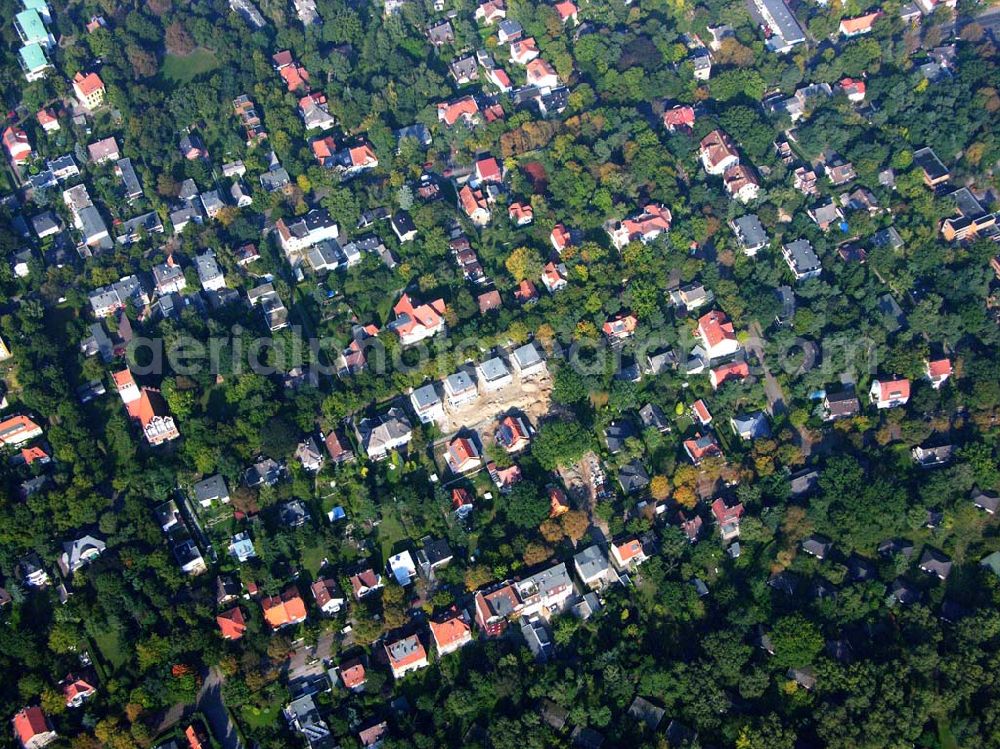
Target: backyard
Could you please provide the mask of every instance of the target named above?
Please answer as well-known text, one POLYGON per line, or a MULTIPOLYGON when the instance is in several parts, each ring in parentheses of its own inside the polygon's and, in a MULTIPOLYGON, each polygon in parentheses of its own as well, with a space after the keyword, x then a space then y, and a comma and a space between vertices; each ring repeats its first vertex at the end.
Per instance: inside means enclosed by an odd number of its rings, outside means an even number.
POLYGON ((216 68, 219 64, 214 52, 202 47, 198 47, 186 55, 166 54, 161 70, 161 75, 165 83, 171 86, 176 86, 190 81, 216 68))

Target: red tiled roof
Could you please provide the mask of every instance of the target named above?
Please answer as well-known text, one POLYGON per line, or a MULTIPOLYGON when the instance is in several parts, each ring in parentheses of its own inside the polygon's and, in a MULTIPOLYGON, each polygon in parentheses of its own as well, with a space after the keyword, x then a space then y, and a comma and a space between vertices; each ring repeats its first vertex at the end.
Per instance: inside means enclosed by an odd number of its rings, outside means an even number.
POLYGON ((849 35, 867 32, 871 30, 876 20, 883 15, 881 11, 875 11, 858 17, 847 19, 842 19, 840 23, 840 30, 842 34, 849 35))
POLYGON ((335 139, 331 136, 326 136, 312 141, 311 145, 314 156, 321 161, 330 158, 336 150, 336 144, 335 139))
POLYGON ((393 310, 396 316, 408 315, 410 319, 408 323, 397 326, 396 330, 404 334, 410 332, 418 323, 426 328, 434 328, 441 324, 443 315, 446 310, 444 299, 438 299, 426 304, 414 306, 413 301, 409 295, 404 293, 399 302, 394 306, 393 310))
POLYGON ((39 706, 31 706, 22 709, 13 717, 14 732, 23 745, 27 745, 37 736, 48 732, 49 730, 45 714, 39 706))
POLYGON ((463 507, 473 505, 473 500, 469 491, 463 487, 459 487, 452 490, 452 505, 453 509, 457 510, 463 507))
POLYGON ((97 74, 92 72, 85 75, 79 71, 74 77, 73 82, 75 87, 81 95, 85 97, 98 91, 104 90, 105 87, 102 80, 97 74))
POLYGON ((949 358, 936 360, 927 362, 927 369, 929 377, 936 378, 949 376, 953 373, 953 368, 949 358))
POLYGON ((515 293, 515 298, 522 303, 534 300, 538 297, 537 289, 532 281, 525 279, 519 285, 515 293))
POLYGON ((511 219, 515 221, 519 221, 525 218, 529 219, 533 218, 533 209, 531 205, 526 203, 515 202, 510 205, 508 209, 508 214, 511 219))
POLYGON ((227 611, 223 612, 216 617, 216 621, 222 635, 225 639, 232 640, 240 639, 243 635, 246 629, 245 620, 239 605, 227 611))
POLYGON ((478 160, 475 165, 475 171, 479 180, 490 182, 500 182, 502 178, 501 168, 495 157, 490 156, 478 160))
POLYGON ((716 387, 731 379, 737 379, 741 380, 750 376, 748 363, 742 362, 731 362, 714 369, 711 373, 713 384, 716 387))
POLYGON ((561 2, 556 3, 554 7, 559 15, 561 20, 565 22, 567 20, 575 16, 578 11, 577 6, 569 0, 564 0, 561 2))
POLYGON ((456 611, 452 616, 438 622, 431 620, 429 626, 436 645, 439 650, 445 649, 469 638, 471 634, 471 629, 469 625, 456 611))
POLYGON ((336 582, 332 579, 322 578, 315 581, 311 586, 311 591, 315 600, 317 605, 321 608, 334 599, 337 595, 337 591, 336 582))
POLYGON ((372 148, 369 144, 362 144, 362 145, 351 148, 349 152, 352 165, 357 167, 364 166, 372 166, 377 165, 378 161, 372 148))
POLYGON ((898 379, 900 380, 883 381, 879 381, 880 389, 880 400, 886 401, 894 399, 908 399, 910 396, 910 383, 908 379, 898 379))
POLYGON ((296 63, 294 63, 280 69, 279 73, 286 83, 288 91, 293 93, 301 89, 308 89, 308 84, 310 76, 307 70, 296 63))
POLYGON ((461 118, 469 119, 476 115, 479 111, 478 105, 472 96, 467 96, 454 102, 438 104, 438 108, 439 118, 443 120, 448 126, 452 126, 461 118))
POLYGON ((618 555, 622 562, 628 562, 644 553, 642 545, 637 539, 632 539, 620 544, 615 545, 618 555))
POLYGON ((704 425, 706 425, 712 421, 712 416, 703 400, 699 399, 694 403, 692 407, 699 421, 704 425))
POLYGON ((82 679, 69 674, 62 684, 62 692, 68 706, 78 697, 85 697, 95 693, 96 689, 86 681, 82 679))
POLYGON ((556 224, 551 233, 550 238, 559 251, 568 246, 571 240, 571 234, 562 223, 556 224))
POLYGON ((488 210, 488 205, 485 196, 481 190, 475 190, 467 184, 459 190, 459 198, 464 212, 470 217, 478 210, 488 210))
POLYGON ((467 438, 461 437, 452 441, 449 445, 449 455, 453 466, 460 468, 467 463, 479 458, 478 452, 474 444, 467 438))
POLYGON ((713 347, 725 340, 735 340, 736 338, 733 325, 725 314, 718 310, 714 310, 699 318, 698 329, 701 336, 709 346, 713 347))
POLYGON ((665 111, 663 117, 664 125, 668 127, 692 127, 695 121, 695 113, 693 108, 689 106, 677 106, 670 110, 665 111))
POLYGON ((360 686, 366 682, 366 674, 364 666, 359 659, 352 659, 341 664, 340 670, 341 680, 346 688, 353 689, 360 686))
POLYGON ((744 507, 741 502, 729 507, 723 498, 719 497, 711 504, 711 510, 717 521, 721 523, 741 518, 744 511, 744 507))
POLYGON ((703 138, 700 144, 701 152, 706 155, 709 165, 714 166, 718 165, 727 158, 734 156, 738 157, 737 151, 728 136, 723 131, 716 129, 703 138))
POLYGON ((568 500, 564 491, 558 487, 550 487, 548 491, 550 506, 549 518, 554 518, 565 513, 570 509, 568 500))
POLYGON ((37 460, 46 460, 50 457, 41 447, 36 446, 28 448, 22 449, 20 453, 21 458, 25 464, 30 465, 37 460))
POLYGON ((306 618, 306 607, 296 587, 292 586, 277 596, 263 598, 261 603, 265 619, 271 628, 275 629, 291 623, 302 621, 306 618))

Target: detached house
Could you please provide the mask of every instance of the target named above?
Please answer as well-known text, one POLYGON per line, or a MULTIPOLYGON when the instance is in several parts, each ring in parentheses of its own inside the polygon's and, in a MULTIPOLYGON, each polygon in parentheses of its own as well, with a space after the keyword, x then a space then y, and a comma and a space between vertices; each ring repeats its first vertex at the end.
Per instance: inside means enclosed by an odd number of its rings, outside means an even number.
POLYGON ((822 272, 822 267, 819 259, 808 240, 804 238, 782 245, 782 256, 797 281, 813 278, 818 278, 822 272))
POLYGON ((639 241, 645 244, 652 241, 670 228, 672 216, 668 208, 659 204, 647 204, 641 213, 620 222, 609 222, 605 227, 615 247, 620 251, 632 241, 639 241))
POLYGON ((273 631, 305 621, 307 615, 305 603, 301 597, 297 588, 293 585, 277 595, 263 598, 261 603, 264 619, 273 631))
POLYGON ((384 646, 392 673, 395 679, 399 679, 411 672, 429 666, 426 652, 417 635, 412 634, 396 639, 386 639, 384 646))
POLYGON ((731 506, 726 503, 724 499, 718 498, 712 503, 711 508, 712 514, 716 521, 719 527, 721 536, 723 541, 727 542, 738 537, 740 528, 740 519, 744 511, 744 507, 741 502, 731 506))
POLYGON ((883 14, 881 9, 858 17, 842 19, 839 26, 839 31, 843 36, 852 37, 868 33, 872 31, 875 23, 883 14))
POLYGON ((717 129, 705 136, 700 143, 700 158, 707 174, 716 176, 721 175, 730 167, 739 164, 739 154, 731 140, 723 131, 717 129))
POLYGON ((527 63, 526 68, 526 79, 527 85, 536 87, 540 89, 553 88, 560 86, 560 80, 558 75, 550 63, 541 58, 537 58, 527 63))
POLYGON ((389 452, 400 448, 408 444, 412 437, 412 428, 404 412, 399 407, 392 407, 383 415, 374 419, 365 418, 360 421, 356 429, 359 442, 371 460, 381 460, 388 456, 389 452))
POLYGON ((172 416, 168 412, 166 404, 159 391, 146 387, 138 388, 130 371, 126 369, 113 374, 114 382, 128 414, 132 420, 138 423, 147 442, 154 446, 179 438, 180 434, 172 416))
POLYGON ((7 446, 15 446, 40 436, 43 432, 42 428, 25 415, 17 415, 0 421, 0 445, 7 446))
POLYGON ((403 346, 413 344, 435 335, 445 329, 444 315, 447 310, 443 299, 438 299, 426 304, 415 303, 409 294, 404 293, 400 300, 393 308, 396 317, 389 325, 390 329, 397 333, 403 346))
POLYGON ((449 127, 454 126, 460 119, 468 125, 476 124, 479 119, 479 107, 475 99, 471 96, 467 96, 453 102, 437 104, 438 119, 449 127))
POLYGON ((287 255, 302 251, 321 241, 328 239, 336 239, 339 235, 339 228, 326 209, 313 209, 297 220, 288 223, 282 218, 277 221, 275 226, 281 246, 287 255))
POLYGON ((663 122, 666 129, 671 132, 679 130, 688 131, 692 129, 695 122, 695 113, 693 107, 686 105, 677 105, 671 109, 664 111, 663 118, 663 122))
POLYGON ((747 165, 737 164, 727 168, 723 174, 723 181, 726 191, 730 197, 745 204, 757 198, 760 191, 760 185, 752 170, 747 165))
POLYGON ((93 72, 85 74, 79 71, 73 78, 73 90, 77 100, 83 108, 90 110, 96 109, 103 103, 105 94, 105 85, 99 76, 93 72))
POLYGON ((647 560, 647 556, 641 542, 637 539, 633 538, 620 543, 612 543, 610 547, 610 560, 618 571, 623 572, 635 569, 647 560))
POLYGON ((67 708, 74 709, 83 705, 85 701, 97 693, 97 689, 85 679, 69 674, 60 684, 61 691, 66 703, 67 708))
POLYGON ((475 12, 475 19, 488 27, 506 18, 506 8, 504 0, 488 0, 479 4, 475 12))
POLYGON ((433 382, 414 389, 410 396, 411 406, 421 423, 437 423, 445 418, 443 403, 433 382))
POLYGON ((478 449, 472 439, 467 437, 458 437, 450 442, 445 456, 449 467, 454 474, 460 474, 475 470, 482 466, 482 460, 478 449))
POLYGON ((739 245, 744 254, 750 257, 755 256, 758 251, 769 244, 769 238, 764 228, 756 214, 750 214, 733 219, 729 222, 739 245))
POLYGON ((335 580, 328 578, 320 578, 313 583, 311 587, 311 591, 317 605, 325 615, 331 616, 339 612, 343 607, 346 601, 340 594, 336 584, 335 580))
POLYGON ((467 183, 459 190, 458 195, 459 206, 475 225, 480 227, 486 226, 491 220, 491 214, 487 198, 482 189, 474 189, 467 183))
POLYGON ((722 452, 713 435, 709 434, 704 435, 696 434, 695 438, 684 441, 683 446, 688 457, 695 466, 700 465, 705 459, 717 457, 722 457, 722 452))
POLYGON ((933 389, 938 389, 949 379, 953 372, 952 362, 947 358, 935 360, 925 360, 925 374, 933 389))
POLYGON ((335 125, 335 119, 329 112, 326 96, 320 93, 313 93, 302 97, 299 101, 299 111, 304 123, 306 132, 314 129, 325 130, 335 125))
POLYGON ((510 62, 524 66, 538 57, 540 53, 534 38, 531 37, 513 42, 510 46, 510 62))
POLYGON ((24 749, 39 749, 53 742, 58 736, 55 730, 51 728, 47 718, 41 707, 33 706, 24 708, 14 715, 12 721, 14 734, 24 749))
POLYGON ((728 318, 722 311, 714 310, 699 318, 696 334, 709 358, 712 359, 730 356, 740 350, 740 345, 737 339, 732 322, 728 318))
POLYGON ((908 401, 910 396, 910 383, 908 379, 884 380, 875 379, 872 383, 869 393, 870 401, 880 409, 887 409, 905 405, 908 401))
POLYGON ((246 623, 242 610, 238 606, 218 614, 216 618, 216 623, 219 628, 221 636, 225 639, 232 641, 240 639, 246 631, 246 623))
POLYGON ((429 626, 439 657, 456 651, 472 642, 471 626, 466 616, 454 609, 452 609, 441 616, 433 618, 429 621, 429 626))
POLYGON ((629 314, 627 315, 621 315, 605 322, 602 328, 603 333, 610 341, 619 341, 633 336, 638 325, 638 319, 633 315, 629 314))

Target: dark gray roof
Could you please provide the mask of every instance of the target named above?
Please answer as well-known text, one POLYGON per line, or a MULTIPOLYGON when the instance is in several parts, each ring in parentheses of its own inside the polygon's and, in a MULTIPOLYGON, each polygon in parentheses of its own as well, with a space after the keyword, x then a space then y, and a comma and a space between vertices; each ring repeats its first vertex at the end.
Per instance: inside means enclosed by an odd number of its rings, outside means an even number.
POLYGON ((618 478, 623 490, 629 495, 644 488, 649 484, 649 476, 642 464, 638 461, 632 461, 622 467, 619 471, 618 478))
POLYGON ((206 478, 194 484, 193 490, 196 501, 201 502, 216 500, 221 500, 229 496, 227 486, 225 480, 220 474, 217 474, 206 478))
POLYGON ((743 216, 739 217, 733 220, 733 227, 735 235, 742 246, 747 249, 758 249, 766 245, 768 241, 768 236, 756 213, 743 216))

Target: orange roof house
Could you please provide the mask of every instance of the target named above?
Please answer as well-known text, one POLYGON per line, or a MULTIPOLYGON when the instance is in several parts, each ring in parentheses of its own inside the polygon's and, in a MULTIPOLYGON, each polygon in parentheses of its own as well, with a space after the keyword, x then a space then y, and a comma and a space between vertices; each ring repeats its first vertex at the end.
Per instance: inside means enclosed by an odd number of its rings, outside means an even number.
POLYGON ((953 373, 953 367, 951 361, 947 358, 935 360, 925 360, 925 372, 927 378, 935 389, 939 388, 953 373))
POLYGON ((25 749, 37 749, 51 742, 57 738, 56 732, 50 728, 46 716, 40 707, 36 706, 25 707, 15 715, 12 721, 14 734, 25 749))
POLYGON ((533 209, 531 205, 527 203, 515 202, 508 207, 508 216, 517 226, 523 226, 532 223, 533 219, 533 209))
POLYGON ((73 87, 75 95, 80 102, 87 107, 92 108, 99 105, 103 100, 105 93, 105 85, 101 79, 97 74, 92 72, 85 75, 80 71, 74 76, 73 83, 73 87))
POLYGON ((528 85, 536 86, 540 88, 552 88, 556 87, 560 84, 560 80, 553 66, 545 60, 541 58, 537 58, 528 62, 526 69, 526 81, 528 85))
POLYGON ((357 689, 364 685, 366 678, 366 672, 364 667, 359 659, 352 659, 341 664, 340 669, 340 676, 345 688, 353 690, 357 689))
POLYGON ((487 199, 483 191, 479 189, 473 189, 468 183, 459 190, 458 197, 460 206, 465 213, 476 226, 484 226, 489 223, 491 216, 487 199))
POLYGON ((201 736, 196 728, 193 724, 188 726, 185 732, 185 736, 188 742, 190 749, 203 749, 204 745, 201 736))
POLYGON ((306 606, 297 588, 293 585, 277 596, 265 597, 261 602, 264 618, 270 627, 275 630, 302 622, 306 619, 306 606))
POLYGON ((695 122, 695 111, 691 106, 679 105, 671 109, 664 112, 663 119, 664 125, 670 132, 679 129, 690 129, 695 122))
POLYGON ((466 96, 456 101, 447 103, 441 103, 437 105, 439 121, 444 122, 447 126, 451 127, 460 119, 464 120, 467 124, 473 124, 478 116, 479 108, 475 99, 471 96, 466 96))
POLYGON ((469 438, 459 437, 449 443, 446 458, 449 466, 454 473, 461 473, 478 468, 482 465, 480 454, 475 444, 469 438))
POLYGON ((41 435, 42 428, 25 415, 16 415, 0 422, 0 445, 10 446, 17 445, 41 435))
POLYGON ((554 8, 558 14, 562 22, 572 21, 576 24, 578 17, 578 7, 570 0, 563 0, 554 5, 554 8))
POLYGON ((310 76, 307 70, 297 63, 293 63, 280 69, 279 73, 286 83, 287 89, 290 93, 295 93, 301 90, 308 90, 310 76))
POLYGON ((703 399, 698 399, 692 406, 692 411, 697 419, 703 426, 707 426, 712 420, 712 416, 703 399))
POLYGON ((714 390, 724 383, 730 380, 743 380, 750 376, 749 367, 746 362, 741 361, 739 362, 731 362, 711 370, 710 373, 710 380, 714 390))
POLYGON ((873 30, 874 22, 884 14, 879 10, 854 18, 848 18, 842 19, 839 26, 839 30, 842 35, 849 37, 867 33, 873 30))
POLYGON ((427 666, 428 662, 426 652, 417 635, 413 634, 394 640, 386 639, 384 646, 393 675, 397 679, 410 672, 427 666))
POLYGON ((908 379, 886 380, 875 379, 872 384, 869 393, 870 401, 876 405, 878 409, 885 409, 905 405, 910 397, 910 383, 908 379))
POLYGON ((241 638, 246 630, 246 623, 240 607, 237 606, 220 614, 215 618, 223 638, 229 640, 237 640, 241 638))
POLYGON ((82 678, 77 677, 72 674, 68 674, 66 678, 60 684, 67 707, 72 708, 79 707, 88 698, 96 693, 96 688, 82 678))
POLYGON ((634 334, 638 323, 637 319, 634 315, 628 314, 606 321, 602 327, 602 331, 609 339, 618 340, 628 338, 634 334))
POLYGON ((60 129, 59 119, 47 109, 42 108, 36 115, 37 120, 42 128, 47 131, 55 131, 60 129))
POLYGON ((732 355, 740 348, 733 326, 724 312, 717 310, 713 310, 699 318, 696 334, 700 340, 710 358, 732 355))
POLYGON ((439 657, 455 651, 472 641, 471 626, 457 610, 453 609, 437 620, 430 620, 429 625, 439 657))
POLYGON ((615 221, 609 222, 605 227, 616 249, 621 250, 632 241, 651 242, 662 233, 669 230, 672 219, 671 211, 664 206, 657 204, 649 204, 644 207, 642 212, 619 222, 615 221))
POLYGON ((570 507, 565 493, 561 488, 553 486, 549 488, 548 492, 550 504, 550 509, 549 518, 555 518, 569 511, 570 507))
POLYGON ((447 310, 443 299, 438 299, 426 304, 415 304, 412 298, 405 293, 393 308, 396 318, 389 326, 398 334, 403 345, 408 345, 432 336, 443 330, 445 326, 443 316, 447 310))
POLYGON ((643 547, 639 540, 633 538, 619 544, 615 543, 611 544, 611 559, 617 569, 622 570, 633 568, 643 563, 647 558, 643 547))
POLYGON ((571 234, 562 223, 554 225, 550 235, 550 241, 554 249, 560 253, 568 247, 572 241, 571 234))
POLYGON ((37 461, 42 462, 47 462, 50 460, 50 456, 40 447, 34 446, 29 448, 25 448, 20 451, 20 458, 23 463, 27 465, 30 465, 37 461))
POLYGON ((539 56, 539 52, 536 41, 532 36, 512 43, 510 48, 511 54, 511 62, 524 65, 539 56))

